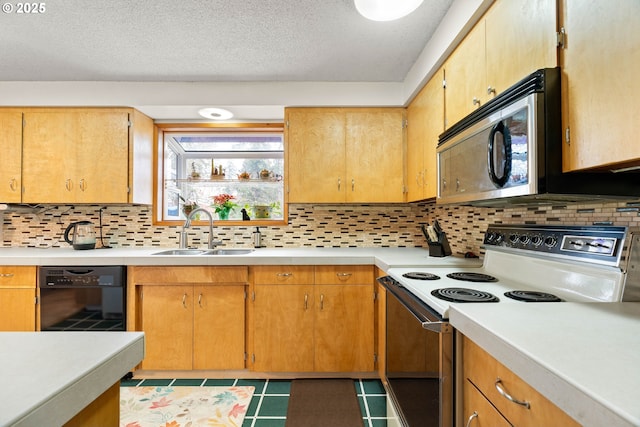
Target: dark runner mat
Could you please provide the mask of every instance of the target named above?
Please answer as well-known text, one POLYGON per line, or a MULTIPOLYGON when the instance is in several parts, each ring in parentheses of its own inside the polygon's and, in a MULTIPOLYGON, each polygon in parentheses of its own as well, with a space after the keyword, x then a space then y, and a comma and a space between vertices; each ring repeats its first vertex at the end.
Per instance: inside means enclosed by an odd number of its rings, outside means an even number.
POLYGON ((292 381, 289 400, 285 427, 364 427, 362 415, 353 380, 349 379, 302 379, 292 381))

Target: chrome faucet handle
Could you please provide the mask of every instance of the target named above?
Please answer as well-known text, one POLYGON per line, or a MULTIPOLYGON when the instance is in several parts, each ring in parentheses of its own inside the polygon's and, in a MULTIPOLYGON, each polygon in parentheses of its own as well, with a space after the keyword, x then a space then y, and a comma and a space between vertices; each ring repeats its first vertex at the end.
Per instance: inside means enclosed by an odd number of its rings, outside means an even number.
POLYGON ((223 245, 223 242, 220 240, 211 240, 209 243, 209 249, 214 249, 219 246, 223 245))

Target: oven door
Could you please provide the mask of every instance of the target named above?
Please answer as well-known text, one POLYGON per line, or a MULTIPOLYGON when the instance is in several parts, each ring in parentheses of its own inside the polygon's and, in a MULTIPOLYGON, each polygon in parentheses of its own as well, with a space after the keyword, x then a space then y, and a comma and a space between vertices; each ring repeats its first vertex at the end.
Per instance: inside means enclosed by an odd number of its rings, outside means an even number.
POLYGON ((387 291, 386 306, 386 355, 385 376, 388 391, 403 425, 411 427, 453 427, 453 383, 453 329, 425 304, 389 276, 378 279, 387 291))

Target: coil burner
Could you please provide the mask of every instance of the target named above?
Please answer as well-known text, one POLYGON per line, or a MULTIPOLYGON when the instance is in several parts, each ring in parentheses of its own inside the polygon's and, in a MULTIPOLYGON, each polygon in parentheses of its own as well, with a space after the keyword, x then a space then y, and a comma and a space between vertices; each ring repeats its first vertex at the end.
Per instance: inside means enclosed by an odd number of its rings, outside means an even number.
POLYGON ((443 288, 434 290, 430 293, 434 296, 441 299, 452 302, 499 302, 499 298, 490 293, 473 289, 461 288, 443 288))
POLYGON ((403 273, 403 277, 416 280, 438 280, 441 278, 440 277, 434 274, 425 272, 409 272, 404 274, 403 273))
POLYGON ((504 295, 515 300, 527 302, 559 302, 564 301, 555 295, 549 293, 534 291, 529 291, 515 290, 513 291, 509 291, 504 293, 504 295))
POLYGON ((447 277, 457 280, 473 282, 497 282, 498 279, 492 276, 485 274, 481 273, 469 272, 455 272, 453 273, 447 274, 447 277))

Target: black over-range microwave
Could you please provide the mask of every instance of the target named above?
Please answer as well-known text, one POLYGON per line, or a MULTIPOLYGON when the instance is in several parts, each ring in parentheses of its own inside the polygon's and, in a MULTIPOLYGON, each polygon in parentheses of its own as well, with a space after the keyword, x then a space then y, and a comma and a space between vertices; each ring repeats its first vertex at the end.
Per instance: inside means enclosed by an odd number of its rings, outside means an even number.
POLYGON ((438 184, 437 203, 457 203, 479 205, 503 205, 529 203, 578 201, 599 198, 605 199, 634 198, 640 196, 640 174, 600 172, 562 173, 561 77, 559 68, 548 68, 536 71, 454 125, 440 136, 437 151, 438 184))

